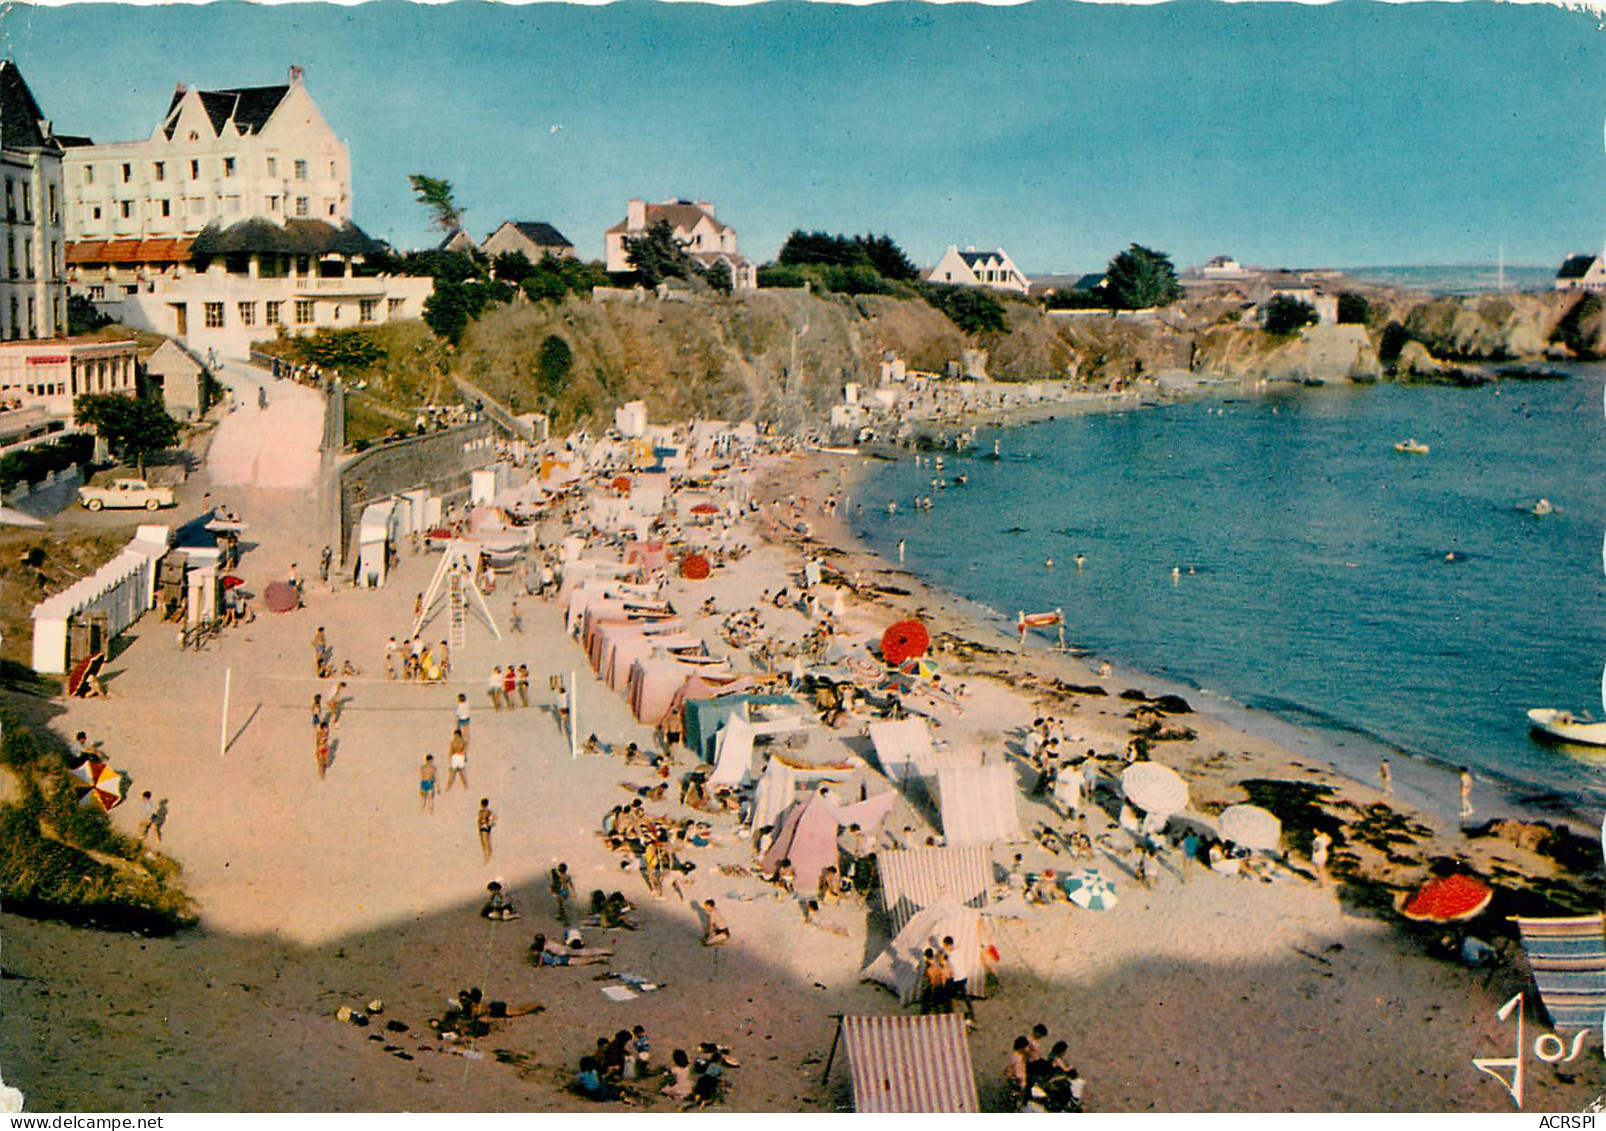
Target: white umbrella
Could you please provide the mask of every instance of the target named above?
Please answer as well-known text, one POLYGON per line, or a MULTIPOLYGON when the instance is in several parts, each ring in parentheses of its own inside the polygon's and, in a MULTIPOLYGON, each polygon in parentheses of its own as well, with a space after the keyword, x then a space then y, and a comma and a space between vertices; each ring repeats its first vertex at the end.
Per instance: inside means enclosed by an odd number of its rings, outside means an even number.
POLYGON ((1279 848, 1282 829, 1280 821, 1275 815, 1260 807, 1246 804, 1238 804, 1225 809, 1218 820, 1222 838, 1252 849, 1273 851, 1279 848))
POLYGON ((0 524, 6 524, 25 527, 43 527, 47 524, 41 520, 13 508, 0 505, 0 524))
POLYGON ((1171 767, 1155 762, 1139 762, 1127 768, 1121 775, 1123 795, 1137 806, 1152 814, 1170 815, 1181 811, 1188 804, 1188 785, 1171 767))

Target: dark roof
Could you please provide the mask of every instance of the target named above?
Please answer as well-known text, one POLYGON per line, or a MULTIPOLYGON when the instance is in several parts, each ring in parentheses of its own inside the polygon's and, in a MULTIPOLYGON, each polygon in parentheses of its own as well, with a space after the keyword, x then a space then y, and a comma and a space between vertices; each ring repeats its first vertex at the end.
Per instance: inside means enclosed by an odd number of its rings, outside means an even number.
MULTIPOLYGON (((289 91, 289 85, 243 88, 197 92, 210 120, 215 134, 220 134, 224 126, 232 119, 241 134, 256 134, 260 132, 289 91)), ((171 139, 176 128, 176 111, 186 92, 181 89, 175 91, 168 109, 165 128, 166 135, 171 139)))
POLYGON ((537 246, 573 247, 572 243, 550 224, 541 222, 507 221, 503 226, 510 224, 521 234, 537 246))
POLYGON ((85 147, 94 145, 93 139, 87 136, 58 134, 54 135, 56 140, 63 148, 85 147))
POLYGON ((319 220, 290 220, 281 225, 265 218, 250 218, 221 229, 216 223, 209 225, 194 237, 190 253, 197 259, 220 255, 259 253, 273 254, 366 256, 381 252, 381 246, 349 221, 338 228, 319 220))
MULTIPOLYGON (((460 228, 455 228, 445 234, 433 250, 438 251, 454 251, 459 250, 453 245, 461 244, 470 249, 477 247, 467 232, 460 228)), ((460 254, 465 252, 459 251, 460 254)))
POLYGON ((1106 282, 1106 275, 1102 272, 1095 272, 1082 275, 1075 281, 1073 289, 1080 291, 1094 290, 1104 286, 1106 282))
POLYGON ((1597 257, 1593 254, 1581 253, 1570 256, 1563 264, 1557 274, 1557 279, 1571 279, 1584 277, 1596 261, 1597 257))
POLYGON ((10 60, 0 60, 0 148, 12 150, 45 150, 59 152, 59 147, 44 127, 44 116, 16 65, 10 60))
POLYGON ((958 253, 967 266, 974 267, 977 262, 995 258, 1002 261, 1005 257, 1001 249, 990 251, 962 251, 958 253))

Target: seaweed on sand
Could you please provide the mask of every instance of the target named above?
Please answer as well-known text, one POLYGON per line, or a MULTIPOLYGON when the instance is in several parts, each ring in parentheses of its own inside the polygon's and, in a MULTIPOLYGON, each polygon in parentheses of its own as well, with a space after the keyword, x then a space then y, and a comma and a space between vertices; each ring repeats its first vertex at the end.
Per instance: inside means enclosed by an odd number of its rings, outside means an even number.
MULTIPOLYGON (((1282 823, 1285 843, 1308 855, 1315 832, 1326 832, 1336 845, 1343 845, 1347 839, 1345 822, 1324 809, 1324 803, 1334 798, 1334 788, 1325 784, 1272 779, 1248 779, 1240 783, 1250 802, 1273 813, 1282 823)), ((1339 860, 1335 855, 1333 866, 1337 873, 1339 860)))

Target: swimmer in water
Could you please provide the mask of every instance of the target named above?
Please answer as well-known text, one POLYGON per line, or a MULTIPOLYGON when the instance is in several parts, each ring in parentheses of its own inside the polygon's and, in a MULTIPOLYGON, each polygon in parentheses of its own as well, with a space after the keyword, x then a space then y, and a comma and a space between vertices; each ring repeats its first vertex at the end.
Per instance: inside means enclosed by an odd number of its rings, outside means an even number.
POLYGON ((895 501, 889 501, 886 509, 889 516, 895 515, 896 511, 896 505, 895 501))
POLYGON ((1075 557, 1075 564, 1078 571, 1081 571, 1085 561, 1085 557, 1082 553, 1078 553, 1075 557))
POLYGON ((1179 582, 1181 574, 1180 567, 1174 566, 1171 572, 1172 579, 1174 583, 1179 582))
POLYGON ((1445 554, 1444 560, 1447 562, 1454 562, 1458 556, 1456 554, 1453 550, 1445 554))
POLYGON ((1045 559, 1045 568, 1052 569, 1054 564, 1052 556, 1045 559))

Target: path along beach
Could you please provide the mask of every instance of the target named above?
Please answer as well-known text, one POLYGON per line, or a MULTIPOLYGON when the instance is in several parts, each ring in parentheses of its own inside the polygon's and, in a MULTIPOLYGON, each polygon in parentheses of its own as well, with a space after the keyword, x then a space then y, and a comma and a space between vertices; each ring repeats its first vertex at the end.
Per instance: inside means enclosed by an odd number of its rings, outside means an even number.
MULTIPOLYGON (((181 863, 201 924, 173 938, 139 938, 5 915, 0 1072, 39 1110, 594 1110, 567 1087, 597 1038, 640 1023, 651 1036, 655 1066, 708 1040, 732 1050, 724 1106, 740 1110, 842 1110, 852 1103, 842 1054, 821 1082, 838 1015, 902 1013, 895 994, 860 977, 888 940, 876 895, 823 908, 814 924, 767 883, 734 814, 706 814, 677 804, 679 781, 695 762, 682 751, 664 799, 643 801, 649 813, 708 820, 713 836, 661 902, 600 835, 604 815, 661 780, 620 755, 630 742, 654 750, 656 736, 590 668, 583 647, 565 631, 565 602, 518 595, 524 632, 510 632, 511 575, 487 597, 501 640, 473 621, 442 685, 385 678, 385 639, 405 636, 439 556, 405 548, 385 589, 307 586, 304 609, 239 626, 203 653, 186 652, 149 616, 111 667, 112 700, 68 702, 51 724, 61 737, 86 729, 142 789, 171 800, 161 848, 181 863), (534 932, 561 937, 547 874, 567 862, 578 894, 618 890, 637 906, 634 931, 584 927, 586 946, 614 950, 610 965, 534 969, 524 958, 534 932), (308 702, 331 685, 313 674, 307 642, 321 625, 336 662, 354 665, 326 779, 319 781, 308 731, 308 702), (441 1041, 426 1025, 459 989, 475 985, 490 999, 544 1006, 470 1041, 441 1041), (472 705, 467 779, 420 812, 417 770, 426 753, 445 766, 459 692, 472 705), (528 665, 532 706, 496 712, 485 690, 492 666, 528 665), (614 752, 574 756, 549 681, 576 673, 578 729, 614 752), (712 897, 734 936, 726 946, 705 948, 697 905, 712 897), (636 974, 660 988, 614 1002, 597 973, 636 974), (478 914, 494 878, 523 918, 490 922, 478 914), (484 861, 474 819, 482 797, 498 815, 492 859, 484 861), (234 688, 227 752, 217 750, 223 670, 234 688), (385 1006, 365 1029, 335 1017, 378 998, 385 1006)), ((1114 779, 1135 724, 1126 682, 1036 647, 1023 653, 963 605, 860 549, 824 504, 851 491, 854 456, 776 453, 671 499, 688 543, 708 541, 678 508, 690 499, 714 498, 737 546, 704 582, 666 573, 662 593, 691 634, 740 673, 756 666, 723 632, 727 615, 758 608, 767 639, 794 644, 818 625, 764 597, 797 587, 809 557, 841 580, 835 635, 871 634, 911 614, 928 626, 945 687, 965 686, 956 704, 928 703, 939 741, 1015 768, 1023 842, 991 847, 1001 869, 1019 852, 1030 874, 1072 865, 1032 837, 1043 822, 1065 829, 1019 756, 1025 730, 1046 714, 1062 720, 1067 749, 1106 755, 1105 807, 1088 807, 1090 834, 1113 850, 1095 859, 1122 895, 1115 910, 1092 913, 1062 902, 993 920, 999 986, 976 1004, 970 1047, 983 1109, 1005 1108, 1004 1066, 1013 1039, 1041 1021, 1088 1082, 1088 1110, 1511 1110, 1512 1100, 1471 1058, 1510 1055, 1516 1028, 1495 1011, 1527 982, 1520 956, 1482 972, 1430 953, 1438 932, 1406 933, 1386 909, 1389 888, 1412 889, 1445 857, 1516 891, 1559 880, 1556 862, 1506 838, 1467 838, 1453 821, 1407 809, 1368 786, 1199 714, 1166 717, 1196 737, 1151 745, 1150 756, 1180 772, 1199 815, 1246 799, 1246 780, 1329 786, 1317 806, 1339 829, 1329 884, 1311 874, 1308 831, 1285 827, 1286 864, 1267 866, 1268 882, 1225 875, 1163 855, 1152 887, 1135 882, 1114 779)), ((318 558, 316 503, 304 492, 253 486, 227 500, 262 537, 241 568, 258 587, 318 558)), ((1527 1062, 1526 1110, 1580 1110, 1603 1090, 1596 1036, 1572 1063, 1527 1062)), ((912 846, 943 835, 930 807, 898 798, 886 834, 912 846)), ((864 758, 867 713, 847 713, 822 741, 864 758)), ((542 542, 554 547, 569 530, 560 513, 600 490, 590 482, 541 520, 542 542)), ((635 1109, 678 1110, 655 1084, 639 1088, 635 1109)), ((853 779, 874 796, 893 785, 863 766, 853 779)), ((132 834, 139 816, 125 805, 112 818, 132 834)), ((598 537, 587 556, 619 557, 598 537)), ((1530 999, 1529 1034, 1546 1026, 1530 999)))

